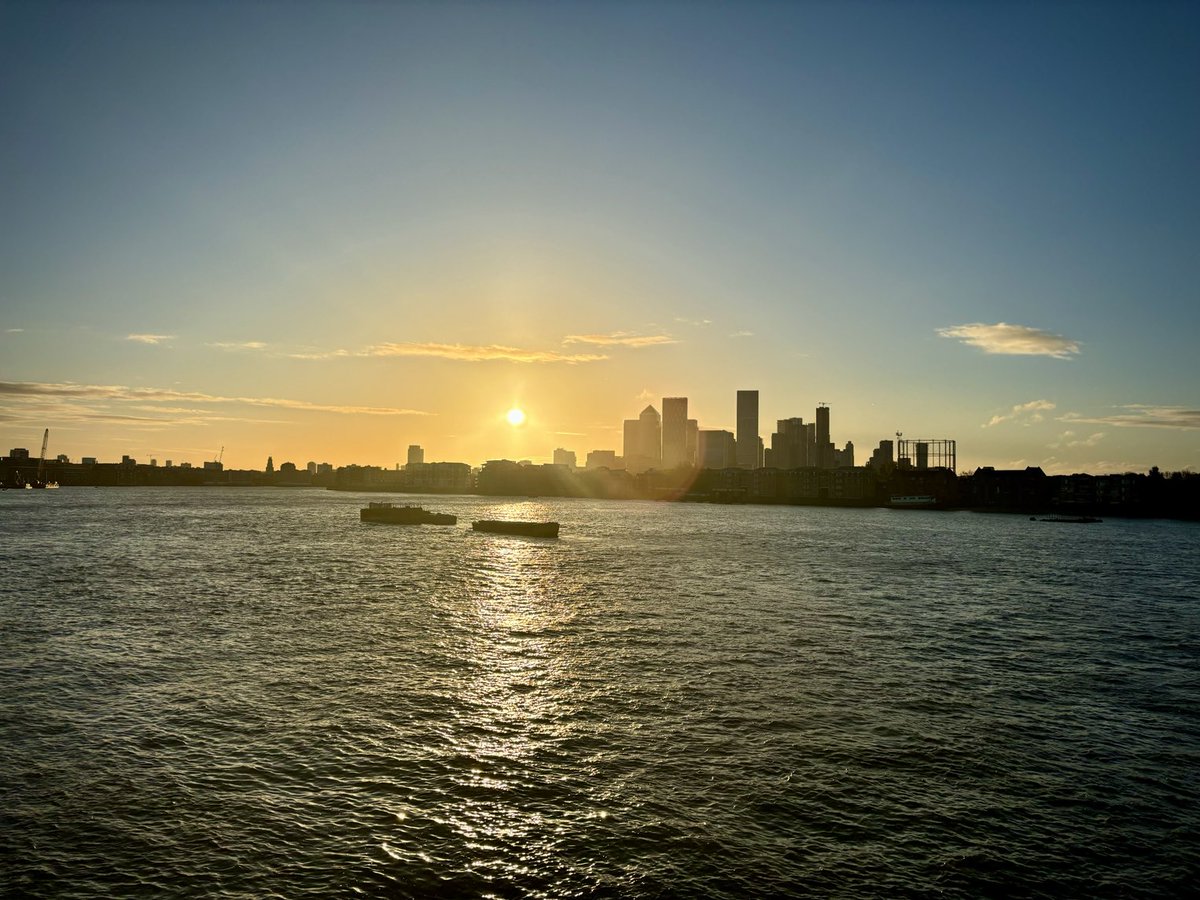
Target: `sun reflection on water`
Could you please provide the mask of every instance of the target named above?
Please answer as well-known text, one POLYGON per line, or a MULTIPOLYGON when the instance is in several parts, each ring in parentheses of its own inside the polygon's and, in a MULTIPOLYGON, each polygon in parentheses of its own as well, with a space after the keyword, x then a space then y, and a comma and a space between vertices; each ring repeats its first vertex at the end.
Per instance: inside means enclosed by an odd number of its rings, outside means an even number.
MULTIPOLYGON (((462 706, 471 710, 471 719, 456 728, 453 752, 459 762, 451 777, 462 802, 455 804, 452 826, 475 855, 470 868, 482 876, 518 880, 557 867, 555 848, 568 824, 562 820, 563 797, 574 774, 564 769, 562 745, 581 729, 581 657, 570 626, 578 614, 572 599, 579 587, 565 570, 562 545, 544 540, 488 535, 472 547, 472 571, 462 612, 469 620, 471 665, 464 670, 459 685, 462 706)), ((537 519, 537 504, 522 502, 495 508, 489 514, 498 518, 537 519)))

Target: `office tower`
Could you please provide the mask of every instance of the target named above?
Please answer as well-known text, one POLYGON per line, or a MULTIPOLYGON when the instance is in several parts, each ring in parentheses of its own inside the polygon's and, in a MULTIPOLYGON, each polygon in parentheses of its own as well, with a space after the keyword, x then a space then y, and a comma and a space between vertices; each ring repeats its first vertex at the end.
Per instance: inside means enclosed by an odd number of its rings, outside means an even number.
POLYGON ((626 460, 636 457, 640 454, 640 432, 639 427, 640 423, 638 419, 628 419, 623 421, 623 444, 622 451, 623 455, 626 460))
POLYGON ((821 404, 815 409, 816 431, 816 459, 813 465, 822 468, 830 468, 834 465, 833 454, 833 446, 830 440, 830 411, 828 406, 821 404))
POLYGON ((411 466, 423 464, 424 460, 424 450, 418 445, 409 445, 407 455, 407 464, 411 466))
POLYGON ((808 430, 800 417, 777 420, 777 431, 772 434, 771 465, 776 468, 788 470, 808 466, 808 430))
POLYGON ((890 466, 894 464, 894 445, 892 440, 881 440, 878 446, 873 452, 868 465, 875 469, 880 469, 886 466, 890 466))
POLYGON ((560 448, 555 448, 553 455, 553 460, 554 464, 564 466, 572 470, 576 468, 576 452, 560 448))
POLYGON ((637 473, 658 467, 661 461, 662 426, 659 414, 652 406, 647 406, 636 420, 624 420, 624 456, 625 468, 632 473, 637 473))
POLYGON ((722 469, 732 467, 737 464, 737 450, 738 446, 734 435, 726 430, 698 430, 698 459, 700 467, 708 469, 722 469))
POLYGON ((586 457, 586 468, 589 469, 607 468, 611 470, 619 468, 615 451, 611 450, 595 450, 589 452, 586 457))
POLYGON ((663 467, 672 468, 688 462, 686 452, 688 399, 684 397, 670 397, 662 399, 662 437, 661 456, 663 467))
POLYGON ((656 466, 661 462, 662 422, 660 415, 652 405, 648 405, 639 416, 639 431, 640 435, 639 450, 642 457, 649 463, 651 467, 656 466))
POLYGON ((736 440, 737 454, 736 465, 745 468, 758 468, 761 464, 761 439, 759 435, 759 396, 757 390, 737 390, 736 440))
POLYGON ((698 420, 694 419, 688 419, 686 429, 685 452, 685 460, 687 465, 694 466, 698 465, 698 420))
POLYGON ((916 443, 916 469, 925 469, 929 468, 929 443, 921 441, 916 443))

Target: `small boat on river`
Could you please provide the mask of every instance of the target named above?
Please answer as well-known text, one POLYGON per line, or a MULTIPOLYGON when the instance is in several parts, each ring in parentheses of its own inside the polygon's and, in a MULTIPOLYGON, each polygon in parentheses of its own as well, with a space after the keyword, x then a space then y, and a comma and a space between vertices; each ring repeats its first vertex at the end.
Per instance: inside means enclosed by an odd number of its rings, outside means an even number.
POLYGON ((472 523, 473 530, 482 532, 507 534, 546 538, 557 538, 559 534, 559 522, 540 522, 493 520, 479 520, 472 523))
POLYGON ((419 524, 442 525, 455 525, 458 517, 448 514, 431 512, 417 505, 402 504, 398 505, 390 502, 370 502, 369 506, 360 510, 361 522, 410 525, 419 524))

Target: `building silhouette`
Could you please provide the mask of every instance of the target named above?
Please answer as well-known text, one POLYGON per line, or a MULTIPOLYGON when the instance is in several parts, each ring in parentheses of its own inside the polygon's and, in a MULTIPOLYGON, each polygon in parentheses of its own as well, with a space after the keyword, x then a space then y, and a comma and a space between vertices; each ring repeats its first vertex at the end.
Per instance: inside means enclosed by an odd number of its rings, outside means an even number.
POLYGON ((662 461, 662 420, 657 410, 649 404, 635 420, 624 420, 624 458, 626 471, 636 473, 659 467, 662 461))
POLYGON ((588 453, 586 457, 586 468, 590 470, 602 468, 613 469, 621 468, 614 450, 593 450, 588 453))
POLYGON ((766 461, 768 466, 781 469, 793 469, 809 466, 809 446, 811 441, 812 426, 806 426, 801 417, 795 417, 786 419, 777 420, 777 430, 772 435, 769 457, 766 461))
POLYGON ((424 463, 424 452, 421 446, 417 445, 409 445, 407 453, 407 464, 411 466, 414 465, 419 465, 424 463))
POLYGON ((556 448, 553 453, 553 463, 556 465, 561 465, 573 470, 576 468, 576 452, 560 448, 556 448))
POLYGON ((725 430, 718 430, 700 429, 698 433, 698 461, 701 468, 708 469, 724 469, 738 465, 737 458, 737 443, 734 434, 725 430))
POLYGON ((671 468, 690 462, 687 452, 688 424, 688 399, 684 397, 670 397, 662 399, 662 427, 661 462, 664 467, 671 468))
POLYGON ((745 468, 760 468, 762 463, 762 442, 759 433, 759 392, 755 390, 738 390, 736 395, 737 401, 736 424, 736 465, 745 468))
POLYGON ((812 464, 821 468, 832 468, 834 464, 833 452, 834 448, 830 438, 830 411, 828 405, 820 404, 815 411, 815 421, 816 427, 815 431, 816 457, 812 464))

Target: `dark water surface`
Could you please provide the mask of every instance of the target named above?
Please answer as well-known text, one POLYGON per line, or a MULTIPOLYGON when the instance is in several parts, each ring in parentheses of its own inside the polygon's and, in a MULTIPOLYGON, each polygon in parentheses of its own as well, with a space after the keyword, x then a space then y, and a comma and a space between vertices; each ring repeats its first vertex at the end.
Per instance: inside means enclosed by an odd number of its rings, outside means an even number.
POLYGON ((1088 526, 1028 522, 1026 517, 902 511, 430 497, 424 505, 460 515, 457 528, 360 525, 358 495, 262 489, 66 489, 0 494, 0 893, 9 896, 129 896, 316 897, 1187 896, 1200 875, 1200 528, 1193 523, 1112 520, 1088 526), (470 519, 554 517, 564 526, 558 542, 471 533, 470 519))

